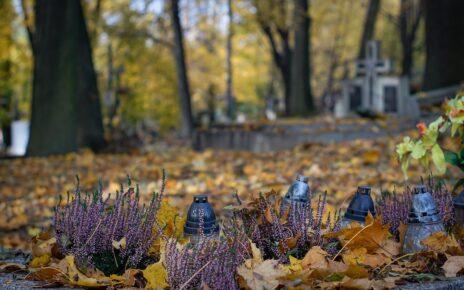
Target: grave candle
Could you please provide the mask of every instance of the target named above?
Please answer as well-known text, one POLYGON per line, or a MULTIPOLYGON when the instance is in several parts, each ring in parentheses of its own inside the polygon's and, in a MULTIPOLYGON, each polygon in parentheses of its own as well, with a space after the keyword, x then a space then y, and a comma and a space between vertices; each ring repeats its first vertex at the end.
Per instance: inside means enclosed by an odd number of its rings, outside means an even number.
POLYGON ((414 187, 411 207, 409 213, 408 222, 402 249, 404 254, 418 252, 426 249, 421 243, 421 241, 437 231, 444 231, 444 226, 441 218, 439 215, 435 201, 424 185, 414 187))
POLYGON ((364 226, 365 223, 365 219, 369 212, 374 216, 376 214, 375 210, 374 203, 371 196, 371 186, 359 186, 355 194, 351 200, 349 205, 343 218, 341 222, 341 228, 347 227, 351 222, 357 222, 364 226))
POLYGON ((215 215, 213 208, 209 202, 207 195, 195 195, 192 203, 188 211, 187 219, 184 228, 184 235, 190 238, 190 243, 196 244, 202 240, 210 239, 214 239, 219 237, 219 230, 220 228, 215 215))
POLYGON ((283 200, 282 205, 282 209, 286 210, 291 206, 296 206, 309 204, 310 200, 310 188, 308 184, 308 177, 301 175, 297 175, 295 180, 289 188, 283 200))

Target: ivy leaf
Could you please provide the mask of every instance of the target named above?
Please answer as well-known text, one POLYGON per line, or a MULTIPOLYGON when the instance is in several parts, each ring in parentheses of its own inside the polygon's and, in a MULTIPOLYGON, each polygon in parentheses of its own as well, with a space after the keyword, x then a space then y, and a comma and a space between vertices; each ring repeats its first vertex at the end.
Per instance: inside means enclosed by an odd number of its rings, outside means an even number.
POLYGON ((446 165, 445 156, 442 150, 438 144, 435 144, 432 148, 432 152, 431 150, 432 156, 432 160, 434 164, 437 169, 439 174, 444 174, 446 171, 446 165))

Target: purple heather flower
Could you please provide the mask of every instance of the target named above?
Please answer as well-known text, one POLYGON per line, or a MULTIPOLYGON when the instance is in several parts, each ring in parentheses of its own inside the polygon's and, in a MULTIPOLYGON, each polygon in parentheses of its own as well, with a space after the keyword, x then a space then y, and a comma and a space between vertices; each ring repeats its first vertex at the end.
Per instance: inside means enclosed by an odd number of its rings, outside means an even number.
POLYGON ((98 190, 92 193, 82 193, 79 186, 79 180, 75 191, 68 194, 66 203, 61 206, 61 201, 55 209, 54 223, 57 242, 62 252, 66 254, 74 254, 79 265, 84 266, 90 265, 98 268, 106 274, 119 273, 130 267, 137 267, 145 257, 155 237, 152 233, 164 188, 165 181, 163 173, 163 186, 160 194, 154 193, 148 205, 140 206, 140 197, 139 190, 131 187, 125 192, 121 185, 121 191, 117 192, 114 201, 109 197, 104 200, 101 184, 98 190), (113 248, 113 241, 119 241, 125 237, 126 241, 125 246, 118 249, 113 248))
POLYGON ((322 216, 326 205, 326 193, 319 197, 314 214, 312 210, 311 203, 291 202, 289 207, 282 207, 279 213, 276 209, 276 204, 279 204, 281 198, 272 193, 265 195, 260 195, 256 202, 252 204, 253 206, 239 210, 235 213, 242 221, 245 232, 261 251, 264 258, 278 259, 282 262, 288 262, 288 256, 291 255, 298 257, 303 257, 311 247, 317 245, 322 246, 323 240, 321 231, 323 227, 329 227, 331 222, 324 224, 322 216), (286 241, 297 237, 297 241, 296 246, 290 249, 286 241))
POLYGON ((239 289, 236 279, 236 268, 246 260, 250 256, 249 249, 248 239, 239 228, 236 224, 224 227, 224 237, 221 239, 202 239, 197 243, 192 244, 190 243, 179 249, 176 240, 169 240, 166 247, 165 258, 169 285, 173 289, 177 289, 181 288, 190 289, 203 285, 207 285, 212 289, 239 289))

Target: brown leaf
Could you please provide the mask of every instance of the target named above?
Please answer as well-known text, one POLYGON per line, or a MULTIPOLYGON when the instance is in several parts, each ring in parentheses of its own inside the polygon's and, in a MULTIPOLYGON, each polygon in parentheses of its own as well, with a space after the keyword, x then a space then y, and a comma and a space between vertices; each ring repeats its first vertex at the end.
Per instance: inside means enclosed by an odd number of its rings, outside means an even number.
POLYGON ((242 277, 247 287, 254 290, 275 289, 279 284, 278 278, 283 277, 288 272, 279 264, 277 260, 266 260, 260 263, 245 263, 238 267, 237 270, 238 275, 242 277), (251 264, 251 267, 247 266, 251 264))
POLYGON ((296 236, 285 239, 283 242, 280 243, 283 243, 287 246, 285 247, 281 244, 279 244, 279 250, 283 253, 286 251, 283 249, 288 249, 290 250, 296 247, 298 241, 301 236, 301 233, 298 233, 296 236))
POLYGON ((74 256, 69 255, 64 258, 67 264, 67 274, 70 279, 66 282, 72 285, 78 286, 91 287, 97 287, 108 286, 114 283, 107 277, 89 277, 83 274, 76 266, 74 260, 74 256))
POLYGON ((8 273, 26 269, 26 266, 22 264, 16 263, 6 263, 0 262, 0 272, 3 272, 8 273))
POLYGON ((376 254, 381 254, 387 257, 389 257, 391 258, 396 256, 400 254, 401 250, 401 243, 395 241, 391 239, 386 239, 382 246, 375 251, 376 254))
POLYGON ((265 211, 265 215, 264 215, 266 219, 269 223, 273 223, 274 220, 272 210, 270 206, 268 206, 265 211))
POLYGON ((362 158, 364 162, 364 164, 374 164, 378 163, 381 154, 380 151, 376 150, 370 150, 363 153, 362 158))
POLYGON ((26 276, 26 279, 30 280, 39 281, 50 282, 48 283, 57 282, 63 282, 65 275, 60 269, 51 267, 45 267, 32 272, 26 276))
POLYGON ((328 267, 328 263, 326 259, 326 258, 328 254, 322 248, 318 246, 314 246, 307 252, 305 256, 302 260, 302 267, 305 268, 326 268, 328 267))
POLYGON ((367 253, 367 249, 363 247, 359 248, 358 248, 350 250, 343 254, 342 256, 345 263, 351 265, 356 265, 360 264, 367 265, 373 268, 375 268, 386 263, 387 263, 386 257, 380 254, 376 254, 372 255, 367 253))
POLYGON ((281 215, 279 219, 280 224, 282 224, 282 225, 286 223, 287 223, 290 210, 289 209, 288 207, 281 215))
POLYGON ((425 239, 421 241, 421 244, 425 246, 430 250, 441 253, 447 253, 453 255, 462 255, 463 253, 459 244, 454 237, 450 236, 443 232, 436 232, 431 235, 425 239))
POLYGON ((347 278, 342 281, 341 286, 342 288, 353 289, 368 289, 371 287, 372 281, 367 278, 363 278, 357 279, 347 278))
POLYGON ((324 236, 329 237, 334 237, 338 238, 343 245, 350 249, 360 248, 359 247, 360 244, 366 249, 368 253, 372 253, 376 251, 385 241, 389 234, 388 225, 383 225, 380 216, 374 219, 370 213, 366 218, 366 226, 362 227, 361 225, 353 223, 351 227, 346 228, 334 233, 329 233, 324 236))
POLYGON ((464 269, 464 256, 450 256, 443 266, 442 267, 445 273, 446 278, 447 277, 456 277, 456 274, 464 269))
POLYGON ((52 256, 52 250, 53 248, 56 244, 56 238, 51 238, 46 240, 42 240, 37 237, 38 238, 33 238, 32 247, 32 254, 34 257, 38 257, 46 255, 52 256))
POLYGON ((369 277, 369 273, 367 269, 365 267, 357 265, 349 265, 347 270, 343 272, 345 275, 354 279, 365 278, 369 277))

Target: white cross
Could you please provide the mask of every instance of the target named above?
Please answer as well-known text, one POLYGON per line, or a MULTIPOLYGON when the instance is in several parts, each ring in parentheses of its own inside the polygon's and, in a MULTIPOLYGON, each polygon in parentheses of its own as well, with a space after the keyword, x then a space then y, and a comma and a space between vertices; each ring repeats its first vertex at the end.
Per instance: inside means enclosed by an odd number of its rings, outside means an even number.
POLYGON ((390 60, 379 60, 379 42, 372 40, 367 43, 366 48, 366 59, 357 61, 356 66, 356 75, 365 75, 368 82, 369 105, 371 108, 373 104, 374 94, 374 84, 376 80, 378 74, 387 73, 391 71, 391 64, 390 60))

